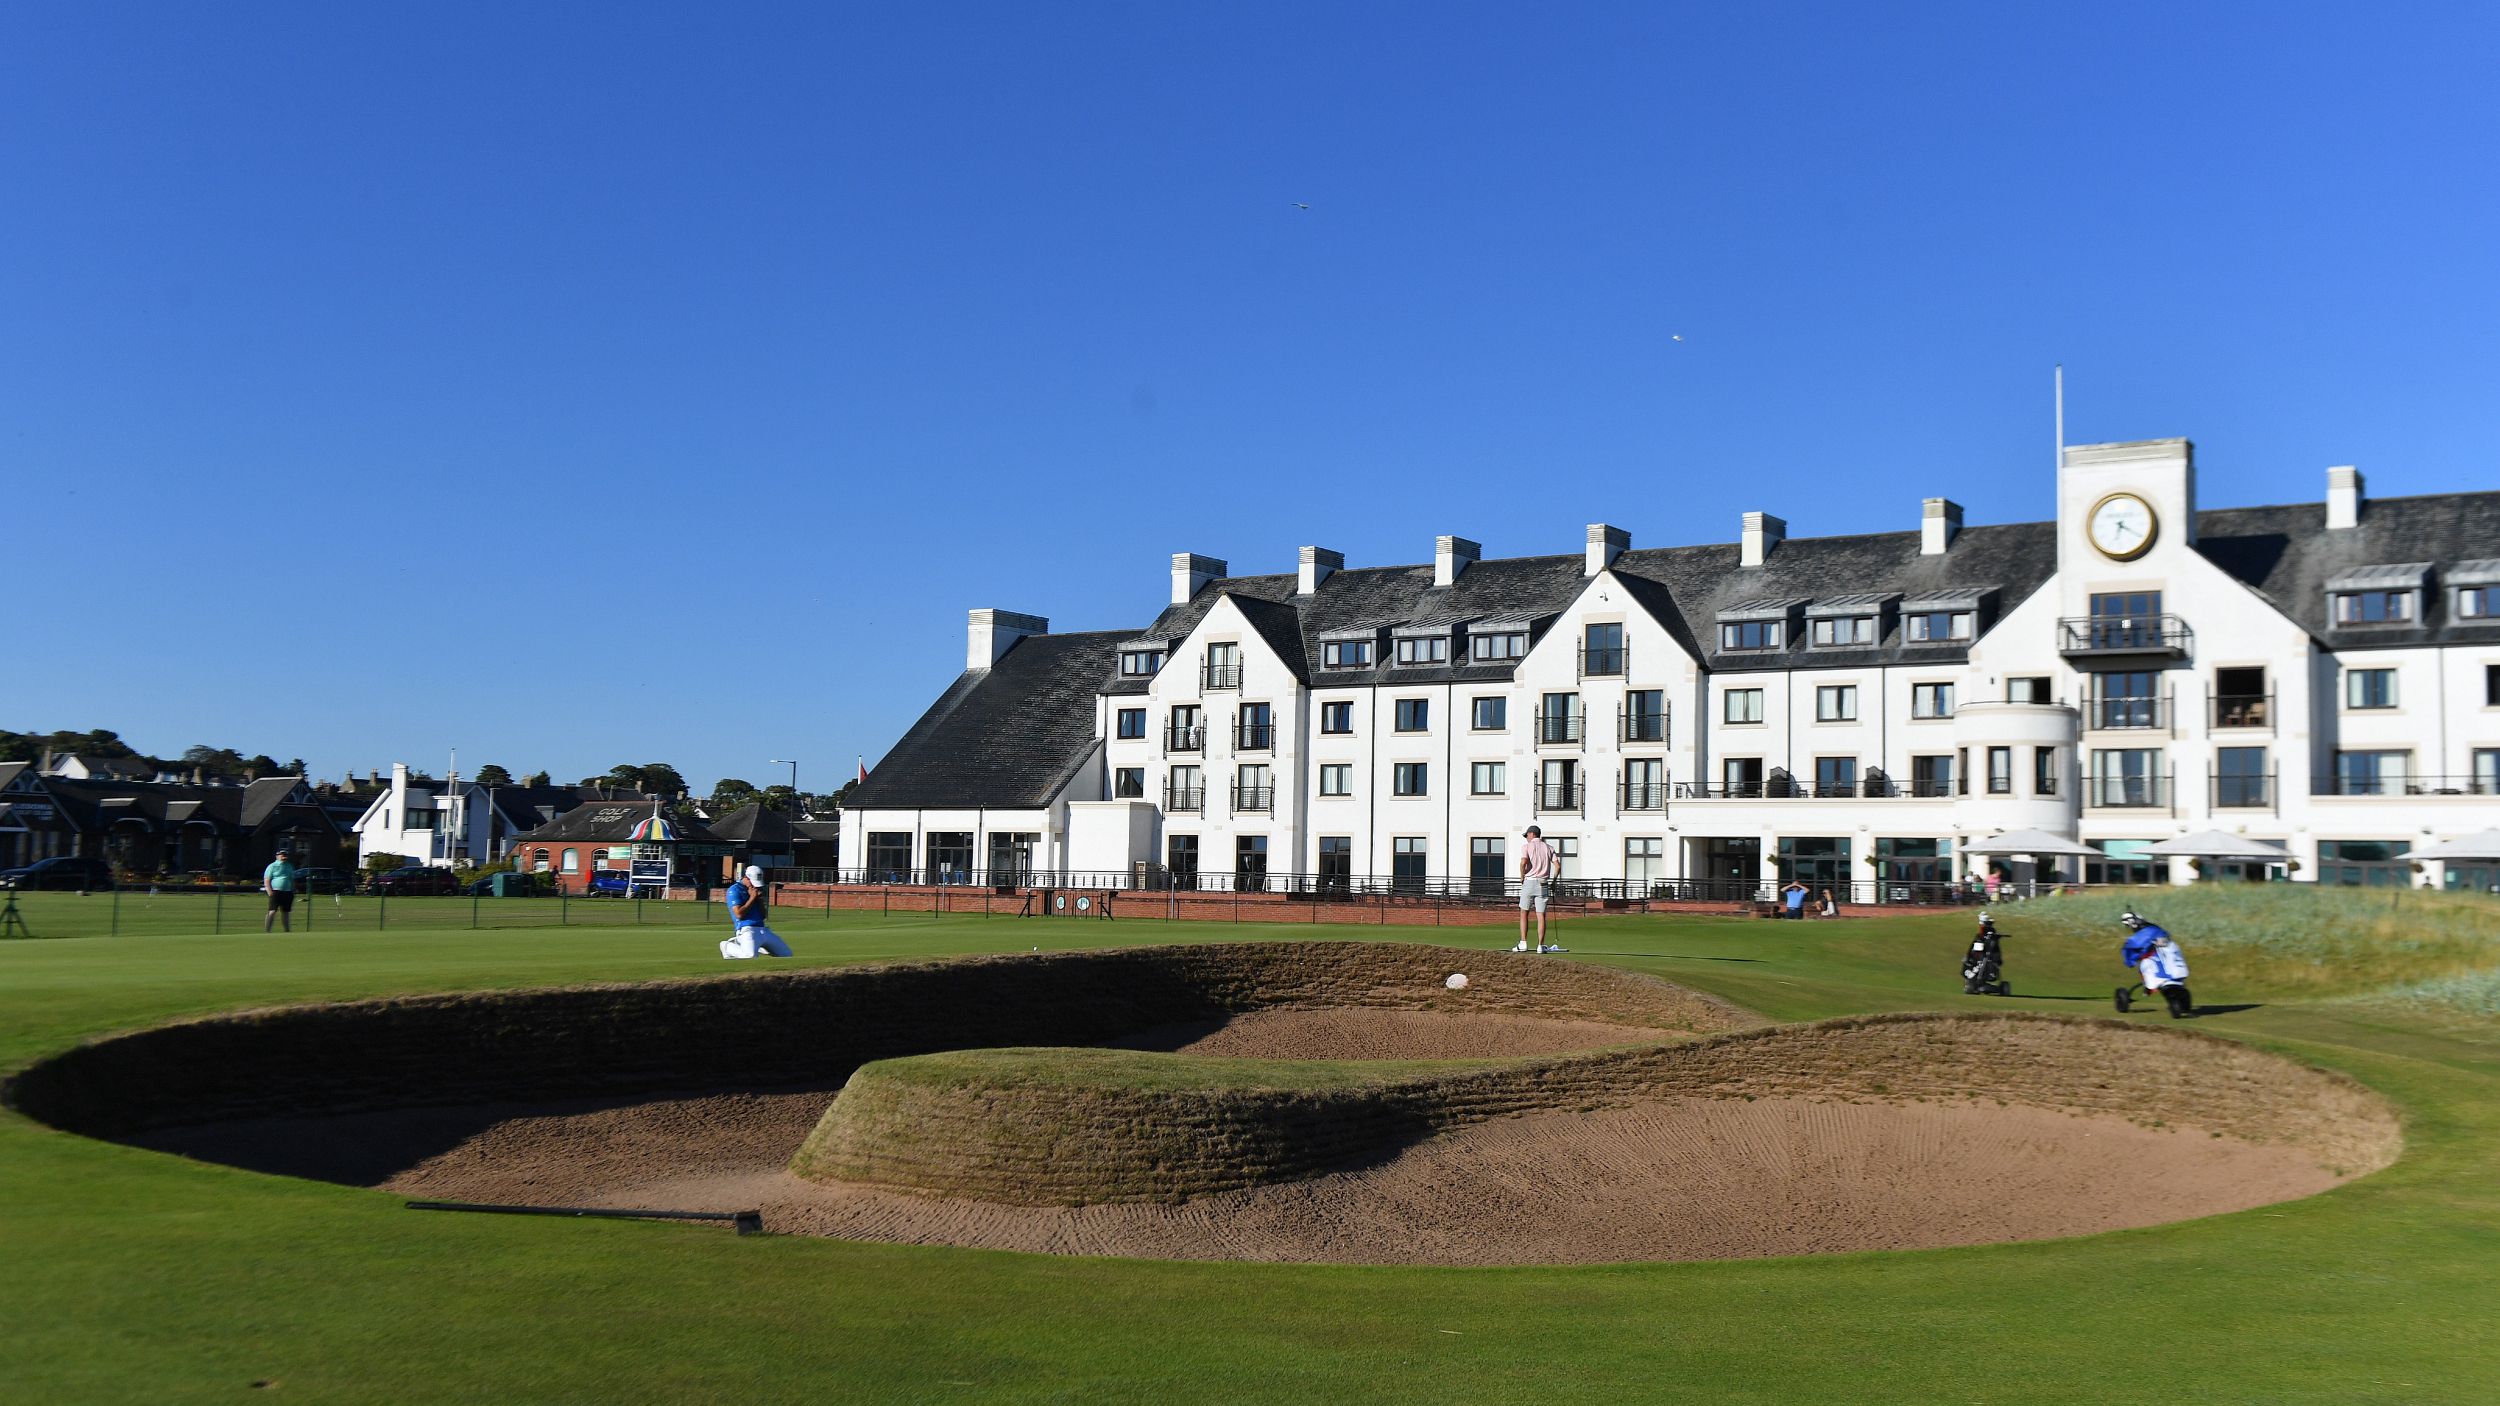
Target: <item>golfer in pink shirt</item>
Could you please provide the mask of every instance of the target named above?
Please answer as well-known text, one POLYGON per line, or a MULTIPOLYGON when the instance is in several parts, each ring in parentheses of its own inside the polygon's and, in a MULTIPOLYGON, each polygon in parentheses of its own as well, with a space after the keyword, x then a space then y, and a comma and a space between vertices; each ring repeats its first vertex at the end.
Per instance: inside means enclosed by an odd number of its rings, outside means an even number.
POLYGON ((1556 858, 1554 849, 1543 840, 1540 827, 1532 825, 1526 829, 1521 855, 1520 923, 1519 950, 1551 951, 1546 941, 1546 919, 1550 883, 1555 874, 1556 858), (1536 945, 1532 950, 1528 945, 1528 916, 1532 907, 1536 917, 1536 945))

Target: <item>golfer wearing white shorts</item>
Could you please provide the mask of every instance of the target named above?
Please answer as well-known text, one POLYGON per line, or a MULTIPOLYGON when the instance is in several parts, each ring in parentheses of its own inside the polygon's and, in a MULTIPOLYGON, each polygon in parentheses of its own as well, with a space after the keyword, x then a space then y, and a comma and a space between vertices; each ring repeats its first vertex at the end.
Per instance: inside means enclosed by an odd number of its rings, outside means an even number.
POLYGON ((1543 840, 1540 827, 1531 824, 1524 833, 1520 870, 1522 877, 1520 892, 1519 945, 1515 950, 1545 952, 1553 950, 1546 942, 1546 920, 1550 883, 1554 876, 1556 857, 1553 848, 1543 840), (1532 909, 1536 916, 1536 944, 1532 949, 1528 942, 1528 917, 1532 909))
POLYGON ((766 890, 761 867, 749 865, 728 889, 726 899, 733 920, 734 936, 718 944, 724 959, 752 959, 760 953, 781 958, 793 955, 786 943, 766 925, 766 890))

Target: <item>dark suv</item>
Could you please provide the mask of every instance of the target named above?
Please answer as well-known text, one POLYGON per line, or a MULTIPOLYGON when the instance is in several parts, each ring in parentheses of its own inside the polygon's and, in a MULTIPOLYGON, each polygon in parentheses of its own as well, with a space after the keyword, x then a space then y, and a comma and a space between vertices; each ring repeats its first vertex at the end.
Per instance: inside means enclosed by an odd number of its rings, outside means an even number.
POLYGON ((390 896, 449 895, 456 893, 458 885, 453 873, 450 869, 428 866, 409 866, 379 874, 370 881, 371 892, 390 896))
POLYGON ((111 890, 116 886, 111 868, 104 860, 74 856, 54 856, 23 867, 0 871, 0 887, 30 890, 111 890))

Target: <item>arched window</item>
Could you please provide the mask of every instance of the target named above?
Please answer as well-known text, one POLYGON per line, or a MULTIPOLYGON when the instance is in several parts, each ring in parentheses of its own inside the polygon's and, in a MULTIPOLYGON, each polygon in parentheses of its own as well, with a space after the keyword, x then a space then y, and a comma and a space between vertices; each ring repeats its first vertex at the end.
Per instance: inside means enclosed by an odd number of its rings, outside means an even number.
POLYGON ((562 853, 562 872, 566 874, 573 874, 578 872, 578 851, 568 847, 562 853))
POLYGON ((532 863, 534 871, 542 873, 547 872, 550 867, 550 854, 548 850, 542 848, 534 850, 532 863))

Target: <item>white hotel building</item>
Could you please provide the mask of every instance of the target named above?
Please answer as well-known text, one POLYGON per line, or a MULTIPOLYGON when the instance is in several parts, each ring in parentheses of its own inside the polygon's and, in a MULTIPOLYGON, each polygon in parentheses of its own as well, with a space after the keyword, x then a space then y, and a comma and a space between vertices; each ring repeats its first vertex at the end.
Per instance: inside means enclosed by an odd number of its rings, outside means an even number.
POLYGON ((1865 899, 1909 896, 1997 863, 2012 879, 2191 880, 2191 863, 2145 858, 2147 844, 2211 829, 2282 844, 2292 865, 2209 865, 2208 876, 2492 887, 2500 872, 2408 859, 2412 848, 2500 825, 2500 491, 2366 501, 2355 469, 2328 469, 2324 503, 2200 509, 2189 443, 2162 440, 2067 448, 2052 522, 1964 527, 1958 505, 1929 498, 1917 531, 1788 540, 1779 518, 1748 512, 1736 542, 1635 550, 1622 529, 1592 524, 1578 554, 1485 561, 1469 540, 1441 536, 1430 565, 1347 569, 1336 552, 1305 546, 1298 573, 1239 577, 1205 556, 1175 556, 1168 604, 1145 629, 1056 636, 1035 616, 972 611, 967 669, 854 793, 841 840, 845 878, 971 881, 1053 872, 1300 889, 1335 879, 1494 884, 1514 871, 1519 832, 1533 822, 1565 852, 1568 876, 1651 892, 1751 892, 1793 876, 1865 899), (1970 842, 2023 828, 2081 841, 2100 857, 2033 863, 1966 856, 1970 842))

